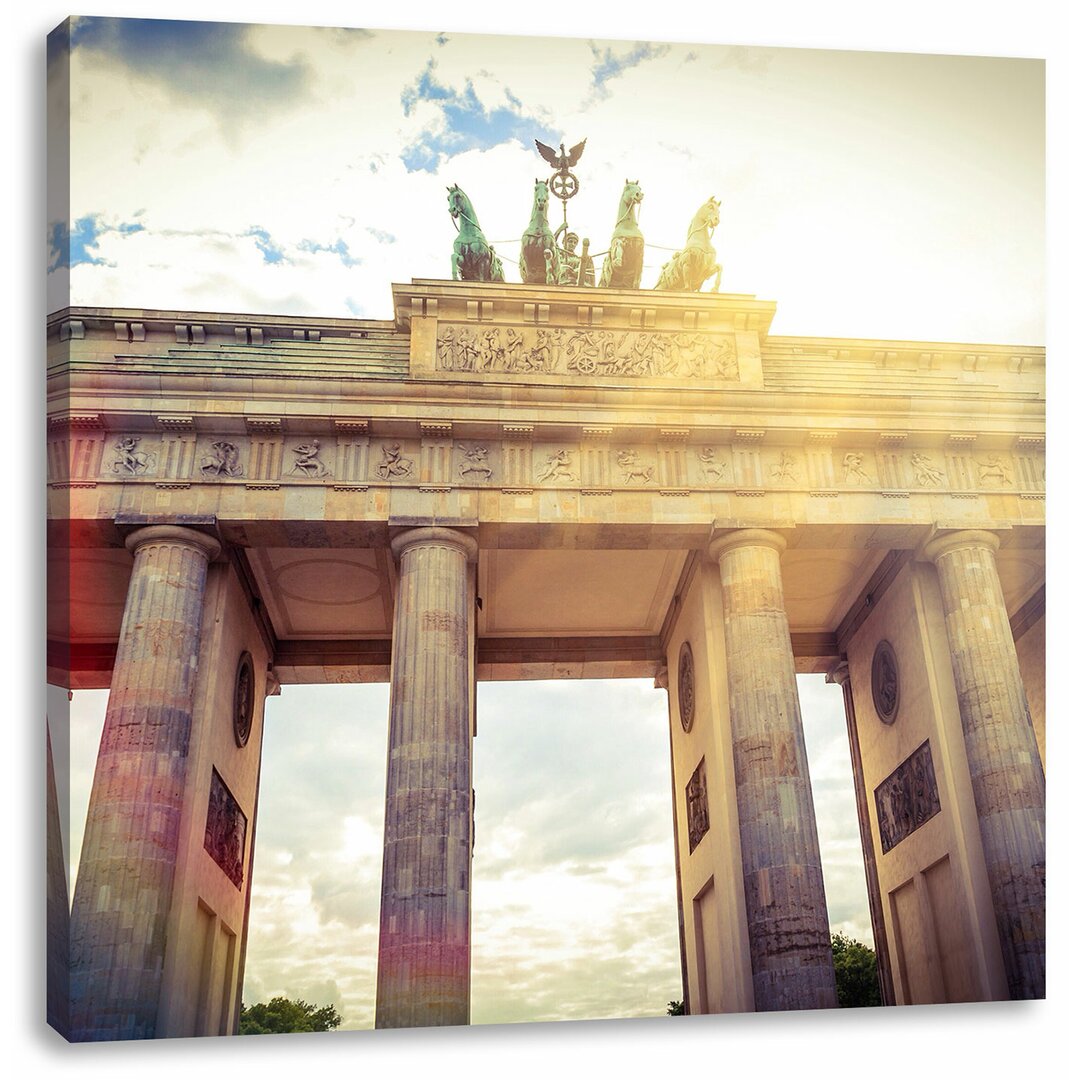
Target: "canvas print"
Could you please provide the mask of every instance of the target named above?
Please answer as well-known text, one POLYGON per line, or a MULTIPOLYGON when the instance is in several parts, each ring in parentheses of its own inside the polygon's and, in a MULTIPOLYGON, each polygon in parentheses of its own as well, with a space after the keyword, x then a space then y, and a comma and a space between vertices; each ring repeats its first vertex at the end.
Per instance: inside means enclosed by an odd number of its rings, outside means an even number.
POLYGON ((1045 606, 1044 65, 1037 60, 406 31, 78 17, 48 37, 48 1023, 72 1042, 654 1017, 1001 1001, 1045 997, 1045 606))

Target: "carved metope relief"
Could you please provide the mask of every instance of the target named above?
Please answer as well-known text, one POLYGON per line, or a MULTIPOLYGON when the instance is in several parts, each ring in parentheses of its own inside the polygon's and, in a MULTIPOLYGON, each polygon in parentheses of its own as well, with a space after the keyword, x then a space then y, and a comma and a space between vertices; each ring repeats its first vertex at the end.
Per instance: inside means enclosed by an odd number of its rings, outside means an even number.
POLYGON ((209 452, 202 457, 200 464, 200 474, 207 479, 213 479, 243 476, 243 467, 240 461, 240 451, 236 444, 222 440, 217 440, 211 446, 209 452))
POLYGON ((120 438, 114 446, 115 457, 111 465, 111 471, 118 476, 129 477, 144 475, 152 472, 156 463, 156 455, 153 451, 139 450, 138 445, 141 440, 139 436, 128 436, 120 438))
POLYGON ((919 487, 939 487, 943 485, 945 479, 944 472, 936 466, 928 456, 918 451, 913 451, 910 459, 916 482, 919 487))
POLYGON ((693 655, 689 642, 684 642, 681 647, 678 663, 678 677, 677 690, 681 724, 685 732, 689 733, 692 727, 694 719, 695 695, 694 668, 693 655))
POLYGON ((704 446, 697 449, 697 456, 699 461, 703 480, 707 484, 723 482, 727 467, 726 463, 723 459, 716 456, 716 449, 712 446, 704 446))
POLYGON ((862 452, 850 451, 845 453, 842 460, 845 482, 852 485, 868 484, 872 482, 864 467, 864 460, 865 456, 862 452))
POLYGON ((296 457, 290 472, 312 479, 320 479, 330 475, 330 468, 320 459, 321 449, 319 439, 313 439, 292 448, 292 452, 296 457))
POLYGON ((773 482, 779 484, 796 484, 796 459, 790 452, 782 451, 777 461, 770 466, 770 475, 773 482))
POLYGON ((564 481, 572 483, 576 482, 576 478, 572 470, 571 450, 561 448, 546 456, 545 460, 537 467, 536 479, 538 483, 564 481))
POLYGON ((381 445, 381 459, 376 466, 376 473, 379 478, 385 480, 410 476, 413 468, 413 460, 403 456, 402 450, 399 443, 390 443, 381 445))
POLYGON ((991 454, 984 459, 976 459, 980 483, 993 485, 1002 487, 1011 485, 1012 481, 1009 463, 1004 460, 1001 455, 991 454))
POLYGON ((887 640, 882 640, 876 647, 872 662, 871 673, 871 686, 874 705, 880 719, 887 724, 892 724, 897 717, 899 698, 899 683, 897 659, 892 646, 887 640))
POLYGON ((693 852, 709 828, 709 820, 704 757, 695 770, 686 788, 689 851, 693 852))
POLYGON ((929 740, 925 742, 912 754, 884 781, 874 790, 882 850, 885 854, 941 810, 929 740))
POLYGON ((652 483, 654 467, 643 463, 639 460, 637 451, 632 449, 616 450, 616 457, 620 468, 623 474, 624 484, 628 486, 632 483, 647 484, 652 483))
POLYGON ((700 333, 668 333, 632 330, 574 329, 539 327, 512 328, 447 325, 442 328, 436 343, 436 365, 439 370, 456 372, 635 377, 737 381, 739 376, 734 340, 728 335, 700 333))
POLYGON ((483 444, 461 445, 457 447, 464 456, 464 460, 460 462, 458 467, 459 477, 463 480, 491 480, 494 473, 488 461, 489 449, 483 444))
POLYGON ((246 840, 247 820, 239 805, 215 768, 212 771, 204 844, 205 849, 235 886, 240 890, 243 882, 243 858, 246 840))

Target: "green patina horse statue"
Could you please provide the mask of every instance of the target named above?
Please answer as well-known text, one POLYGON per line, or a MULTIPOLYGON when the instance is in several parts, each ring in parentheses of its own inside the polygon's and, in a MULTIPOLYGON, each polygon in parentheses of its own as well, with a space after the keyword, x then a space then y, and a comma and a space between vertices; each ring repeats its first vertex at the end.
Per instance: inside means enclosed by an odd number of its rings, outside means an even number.
POLYGON ((617 221, 613 232, 608 254, 604 260, 600 283, 602 287, 637 289, 640 284, 643 263, 644 239, 635 216, 635 208, 639 207, 644 195, 637 182, 626 180, 620 200, 617 221))
POLYGON ((558 248, 547 220, 548 198, 548 186, 544 180, 535 180, 534 195, 531 218, 527 229, 522 236, 519 268, 522 282, 528 284, 559 284, 560 260, 558 248))
POLYGON ((501 262, 481 230, 472 203, 466 194, 456 184, 448 189, 448 206, 451 217, 458 229, 451 258, 453 280, 474 281, 505 281, 501 262))
POLYGON ((716 261, 716 253, 711 241, 713 233, 719 221, 719 201, 712 197, 698 209, 688 228, 686 246, 674 254, 663 267, 655 288, 660 290, 699 291, 707 279, 715 275, 712 291, 718 292, 722 268, 716 261))

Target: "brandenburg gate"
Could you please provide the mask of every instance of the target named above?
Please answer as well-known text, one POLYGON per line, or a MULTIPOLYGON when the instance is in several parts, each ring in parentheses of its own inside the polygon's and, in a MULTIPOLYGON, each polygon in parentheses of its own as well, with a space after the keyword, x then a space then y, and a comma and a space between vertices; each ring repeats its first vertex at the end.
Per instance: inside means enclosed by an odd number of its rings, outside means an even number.
POLYGON ((366 320, 69 307, 48 319, 49 679, 60 686, 111 688, 69 926, 69 957, 50 958, 68 1031, 77 1041, 233 1033, 241 999, 259 796, 264 700, 283 684, 388 681, 391 686, 376 1026, 468 1024, 476 680, 651 677, 668 695, 679 917, 688 1012, 826 1008, 837 1004, 822 874, 795 674, 814 671, 843 687, 871 914, 886 1002, 898 1004, 1044 996, 1044 353, 1033 347, 773 336, 774 303, 748 295, 418 279, 393 286, 394 318, 366 320))

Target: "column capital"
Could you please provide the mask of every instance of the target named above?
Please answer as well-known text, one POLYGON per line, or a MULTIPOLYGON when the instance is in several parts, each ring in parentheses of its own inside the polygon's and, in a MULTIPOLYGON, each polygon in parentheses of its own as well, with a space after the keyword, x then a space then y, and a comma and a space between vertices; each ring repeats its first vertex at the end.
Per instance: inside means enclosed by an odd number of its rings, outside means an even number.
POLYGON ((848 660, 844 659, 839 661, 830 668, 826 675, 826 682, 841 685, 841 686, 850 681, 850 672, 848 660))
POLYGON ((395 559, 400 560, 406 551, 417 546, 441 546, 455 548, 464 554, 467 562, 475 562, 478 554, 478 544, 475 538, 459 529, 436 526, 410 528, 391 538, 390 545, 395 559))
POLYGON ((946 530, 937 530, 922 546, 918 553, 917 558, 922 561, 936 562, 943 555, 960 547, 979 547, 996 553, 1000 545, 1000 537, 997 533, 981 529, 948 529, 946 530))
POLYGON ((220 553, 221 545, 217 539, 206 533, 187 527, 169 524, 148 526, 138 529, 128 535, 125 539, 125 546, 134 555, 139 548, 151 543, 174 543, 192 547, 202 554, 208 561, 212 561, 220 553))
POLYGON ((719 562, 722 555, 733 549, 743 547, 764 547, 774 549, 779 556, 786 549, 787 541, 779 532, 761 528, 742 528, 719 532, 715 532, 708 545, 708 555, 714 561, 719 562))

